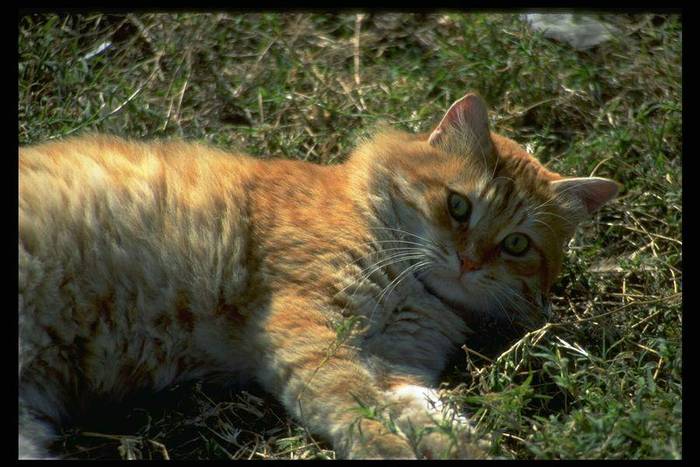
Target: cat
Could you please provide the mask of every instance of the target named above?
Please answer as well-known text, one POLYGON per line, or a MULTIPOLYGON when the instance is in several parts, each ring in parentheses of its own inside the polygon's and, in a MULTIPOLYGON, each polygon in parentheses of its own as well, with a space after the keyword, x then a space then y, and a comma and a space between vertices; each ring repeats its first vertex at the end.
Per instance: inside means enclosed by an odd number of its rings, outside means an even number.
POLYGON ((360 144, 344 163, 325 166, 293 160, 263 160, 186 142, 137 142, 104 135, 91 135, 19 148, 19 458, 48 458, 55 430, 94 397, 121 398, 138 389, 160 390, 179 381, 224 374, 231 378, 253 378, 281 401, 290 414, 311 431, 330 442, 340 458, 485 458, 489 442, 476 439, 468 419, 442 403, 436 385, 449 353, 467 340, 474 316, 502 316, 526 329, 542 324, 547 316, 549 290, 560 270, 566 244, 577 224, 617 195, 619 183, 600 177, 566 177, 548 170, 515 142, 490 131, 485 101, 472 92, 454 103, 431 133, 414 134, 384 129, 360 144))

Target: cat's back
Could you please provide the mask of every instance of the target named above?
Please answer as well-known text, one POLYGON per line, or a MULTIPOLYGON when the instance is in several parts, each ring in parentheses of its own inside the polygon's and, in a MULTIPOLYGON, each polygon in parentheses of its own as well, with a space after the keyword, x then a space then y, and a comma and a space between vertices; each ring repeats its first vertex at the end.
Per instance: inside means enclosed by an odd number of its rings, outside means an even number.
MULTIPOLYGON (((146 142, 127 140, 113 136, 96 134, 19 148, 20 202, 40 192, 43 200, 54 198, 49 194, 61 186, 69 187, 79 198, 81 191, 90 190, 129 191, 140 183, 162 184, 167 182, 173 193, 189 191, 198 185, 207 189, 206 182, 217 183, 235 182, 244 178, 256 161, 245 155, 227 153, 205 145, 175 140, 146 142)), ((64 202, 71 200, 64 198, 64 202)))
POLYGON ((137 142, 106 135, 92 135, 19 148, 19 192, 20 240, 24 247, 37 252, 41 243, 51 241, 49 233, 67 229, 78 238, 91 230, 109 230, 109 226, 145 231, 166 233, 170 221, 181 220, 208 212, 213 214, 229 203, 240 205, 244 202, 244 185, 253 172, 256 161, 248 156, 230 154, 202 145, 178 141, 162 142, 137 142))
POLYGON ((95 135, 19 148, 19 309, 21 349, 20 366, 42 372, 62 370, 62 374, 41 376, 68 383, 75 373, 67 370, 79 357, 83 371, 98 374, 93 378, 107 389, 135 364, 121 354, 142 351, 143 342, 156 342, 158 348, 150 351, 154 362, 144 367, 158 369, 164 375, 143 377, 150 381, 166 381, 180 369, 163 365, 162 361, 179 361, 170 354, 186 351, 184 343, 200 315, 215 308, 222 289, 229 298, 244 291, 248 277, 245 261, 249 241, 246 231, 246 183, 253 175, 257 161, 247 156, 227 153, 198 144, 179 142, 135 142, 109 136, 95 135), (117 366, 107 363, 119 353, 123 361, 117 366), (63 354, 66 348, 75 353, 82 348, 82 355, 63 354), (56 355, 46 353, 54 347, 56 355), (159 336, 145 341, 147 335, 159 336))

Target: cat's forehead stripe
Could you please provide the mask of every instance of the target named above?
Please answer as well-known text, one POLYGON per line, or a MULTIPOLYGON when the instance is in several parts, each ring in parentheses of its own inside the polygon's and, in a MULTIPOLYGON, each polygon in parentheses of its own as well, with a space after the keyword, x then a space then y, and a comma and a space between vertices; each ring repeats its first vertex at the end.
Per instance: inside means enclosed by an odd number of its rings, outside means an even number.
POLYGON ((488 206, 488 200, 494 196, 493 187, 488 180, 482 178, 474 188, 473 192, 473 211, 469 220, 469 227, 471 228, 478 224, 480 220, 483 216, 488 206))
MULTIPOLYGON (((470 221, 470 226, 477 225, 483 216, 488 213, 489 218, 496 218, 506 214, 511 218, 517 214, 518 210, 522 208, 524 202, 523 198, 519 196, 514 201, 515 182, 510 178, 500 177, 496 177, 489 180, 482 179, 480 185, 475 188, 474 193, 478 193, 475 197, 475 208, 470 221)), ((518 224, 522 223, 523 219, 518 224)))

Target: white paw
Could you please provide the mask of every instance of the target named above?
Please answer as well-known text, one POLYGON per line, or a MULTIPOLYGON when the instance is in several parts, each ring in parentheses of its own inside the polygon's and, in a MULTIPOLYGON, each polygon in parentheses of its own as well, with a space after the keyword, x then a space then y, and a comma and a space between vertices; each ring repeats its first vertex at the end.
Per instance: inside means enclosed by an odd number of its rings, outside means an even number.
POLYGON ((400 402, 410 404, 414 410, 418 407, 422 408, 427 414, 432 416, 437 420, 451 419, 454 423, 464 424, 471 432, 473 430, 466 416, 455 412, 443 402, 438 391, 434 389, 415 385, 404 385, 397 388, 392 391, 392 398, 400 402))
POLYGON ((413 385, 403 385, 391 391, 391 397, 397 404, 398 416, 396 420, 397 424, 408 438, 413 440, 419 457, 438 458, 484 458, 484 443, 480 443, 476 437, 472 426, 466 416, 455 411, 440 397, 440 393, 434 389, 413 385))

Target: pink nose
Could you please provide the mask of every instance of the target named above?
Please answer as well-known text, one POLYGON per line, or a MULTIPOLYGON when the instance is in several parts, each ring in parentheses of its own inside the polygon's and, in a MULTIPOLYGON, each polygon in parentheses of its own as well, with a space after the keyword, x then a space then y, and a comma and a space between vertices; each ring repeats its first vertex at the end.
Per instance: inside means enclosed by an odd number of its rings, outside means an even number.
POLYGON ((461 271, 464 272, 469 272, 477 270, 481 268, 481 264, 477 261, 475 261, 467 257, 460 257, 461 263, 461 271))

